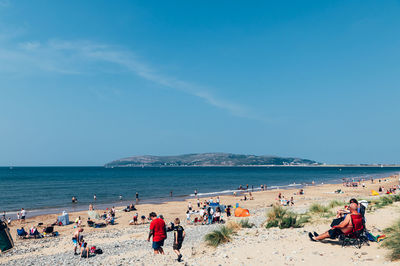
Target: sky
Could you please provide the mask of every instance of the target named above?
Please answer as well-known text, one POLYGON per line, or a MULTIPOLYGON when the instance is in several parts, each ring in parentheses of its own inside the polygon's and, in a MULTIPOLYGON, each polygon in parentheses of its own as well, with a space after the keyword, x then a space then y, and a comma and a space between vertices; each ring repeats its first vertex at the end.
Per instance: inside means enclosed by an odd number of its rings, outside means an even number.
POLYGON ((399 86, 400 68, 400 1, 123 1, 78 0, 60 1, 0 0, 0 165, 27 166, 102 165, 112 160, 135 155, 173 155, 189 153, 215 152, 300 157, 327 163, 400 163, 400 90, 399 86))

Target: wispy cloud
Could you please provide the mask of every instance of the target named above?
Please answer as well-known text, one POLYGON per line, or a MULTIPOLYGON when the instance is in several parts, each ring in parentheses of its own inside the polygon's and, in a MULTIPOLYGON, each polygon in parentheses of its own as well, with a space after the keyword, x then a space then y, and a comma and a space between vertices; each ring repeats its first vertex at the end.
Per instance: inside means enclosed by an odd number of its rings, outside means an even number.
MULTIPOLYGON (((217 96, 207 87, 188 82, 171 76, 162 74, 157 72, 154 67, 146 63, 131 51, 123 48, 104 44, 99 44, 86 41, 67 41, 53 40, 45 43, 41 43, 37 41, 22 42, 14 49, 0 49, 0 58, 9 62, 8 67, 12 69, 13 64, 22 62, 29 65, 35 69, 73 75, 86 73, 91 71, 84 68, 88 63, 99 62, 117 65, 121 68, 148 81, 163 87, 183 92, 203 100, 207 104, 226 111, 235 116, 245 118, 264 121, 265 120, 252 115, 248 108, 242 105, 217 96)), ((0 65, 0 72, 2 67, 0 65)))

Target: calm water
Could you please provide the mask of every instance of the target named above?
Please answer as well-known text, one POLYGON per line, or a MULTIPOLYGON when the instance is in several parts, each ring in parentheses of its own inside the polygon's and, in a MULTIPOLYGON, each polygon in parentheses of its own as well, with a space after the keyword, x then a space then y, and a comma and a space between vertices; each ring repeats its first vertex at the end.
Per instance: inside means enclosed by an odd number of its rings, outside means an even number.
POLYGON ((129 201, 134 201, 136 191, 144 202, 157 202, 170 199, 170 191, 173 191, 174 199, 190 196, 196 188, 201 196, 210 193, 230 193, 241 184, 253 186, 258 189, 261 184, 266 184, 270 188, 277 186, 286 186, 294 183, 299 184, 310 184, 313 180, 317 183, 340 182, 342 178, 357 177, 365 178, 386 176, 392 173, 400 173, 400 168, 344 167, 346 168, 316 167, 256 167, 234 168, 216 167, 194 168, 115 168, 111 169, 100 167, 17 167, 12 169, 4 167, 0 169, 0 210, 15 211, 23 207, 32 213, 32 210, 49 210, 74 209, 87 209, 88 204, 93 202, 93 194, 97 195, 96 205, 107 204, 121 205, 129 201), (77 196, 79 204, 71 204, 71 196, 77 196), (124 202, 119 202, 119 195, 123 196, 124 202))

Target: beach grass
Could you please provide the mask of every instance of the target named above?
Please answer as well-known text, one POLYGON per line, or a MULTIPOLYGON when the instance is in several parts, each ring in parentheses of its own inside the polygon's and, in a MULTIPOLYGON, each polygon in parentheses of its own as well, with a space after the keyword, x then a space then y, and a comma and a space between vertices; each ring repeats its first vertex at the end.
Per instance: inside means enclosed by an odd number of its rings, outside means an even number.
POLYGON ((255 227, 255 224, 250 222, 249 219, 243 219, 238 222, 238 224, 239 224, 241 228, 250 228, 255 227))
POLYGON ((317 203, 314 203, 310 206, 309 211, 309 212, 313 213, 324 214, 329 213, 330 209, 328 206, 325 206, 321 204, 317 203))
POLYGON ((394 261, 396 260, 400 260, 400 220, 398 220, 395 224, 390 227, 385 229, 384 232, 385 233, 387 237, 382 244, 382 246, 390 250, 390 252, 388 256, 390 260, 394 261))
POLYGON ((208 245, 215 247, 219 246, 221 244, 226 243, 231 241, 234 231, 231 227, 227 226, 222 226, 217 229, 205 235, 204 239, 208 245))
POLYGON ((306 223, 310 221, 310 216, 306 215, 299 215, 293 212, 289 211, 278 205, 274 205, 272 209, 266 214, 267 218, 267 220, 265 226, 266 228, 279 227, 280 229, 291 228, 297 228, 301 227, 306 223))
POLYGON ((343 201, 335 200, 331 200, 333 201, 329 202, 328 206, 330 209, 340 206, 344 206, 344 202, 343 201))

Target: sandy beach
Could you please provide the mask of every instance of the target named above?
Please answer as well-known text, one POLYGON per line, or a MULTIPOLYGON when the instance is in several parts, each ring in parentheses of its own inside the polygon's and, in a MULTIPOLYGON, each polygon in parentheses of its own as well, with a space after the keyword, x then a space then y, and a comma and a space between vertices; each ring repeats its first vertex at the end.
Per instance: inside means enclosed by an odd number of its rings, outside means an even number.
MULTIPOLYGON (((115 225, 110 225, 104 228, 91 228, 86 225, 88 215, 86 211, 70 213, 70 221, 74 221, 79 215, 85 224, 83 234, 88 243, 102 249, 104 253, 87 259, 80 258, 73 255, 72 234, 74 230, 74 223, 67 226, 56 226, 55 230, 59 232, 59 236, 36 239, 18 239, 15 230, 21 226, 18 222, 13 222, 10 228, 15 242, 15 247, 10 251, 0 255, 0 264, 5 265, 104 265, 123 265, 127 264, 156 265, 184 264, 191 265, 317 265, 323 263, 327 265, 350 264, 363 265, 367 264, 376 265, 398 265, 398 263, 388 261, 386 257, 387 250, 379 248, 380 244, 375 242, 361 248, 347 247, 343 248, 335 241, 311 242, 307 235, 309 231, 323 232, 329 229, 330 219, 320 219, 306 224, 303 228, 289 229, 266 228, 262 225, 266 219, 265 214, 277 200, 277 196, 280 191, 286 198, 294 197, 295 205, 288 208, 298 213, 304 213, 313 202, 325 204, 334 199, 347 201, 351 198, 370 199, 371 190, 378 190, 379 186, 387 187, 399 184, 398 176, 391 176, 378 182, 365 181, 366 187, 346 187, 341 184, 320 184, 304 188, 305 195, 297 195, 298 189, 274 190, 253 192, 254 200, 241 201, 242 196, 220 196, 221 204, 236 206, 237 202, 242 207, 250 210, 250 221, 257 225, 253 228, 240 230, 230 243, 221 245, 217 248, 208 247, 204 242, 204 235, 221 225, 186 225, 186 210, 189 202, 197 209, 196 199, 189 199, 185 201, 173 201, 160 204, 139 204, 136 211, 125 213, 121 208, 117 208, 115 225), (165 246, 166 255, 153 256, 151 245, 147 240, 149 224, 128 225, 135 212, 147 216, 152 211, 164 216, 167 223, 179 216, 187 234, 182 250, 183 262, 178 263, 172 249, 172 233, 168 233, 168 237, 165 246), (339 188, 345 193, 339 194, 333 192, 339 188)), ((368 229, 375 235, 388 226, 400 217, 399 204, 395 203, 384 208, 366 214, 368 229)), ((24 225, 25 230, 41 222, 45 225, 53 223, 59 214, 38 216, 30 218, 28 209, 28 219, 24 225)), ((202 202, 209 198, 199 198, 202 202)), ((97 210, 100 215, 105 210, 97 210)))

